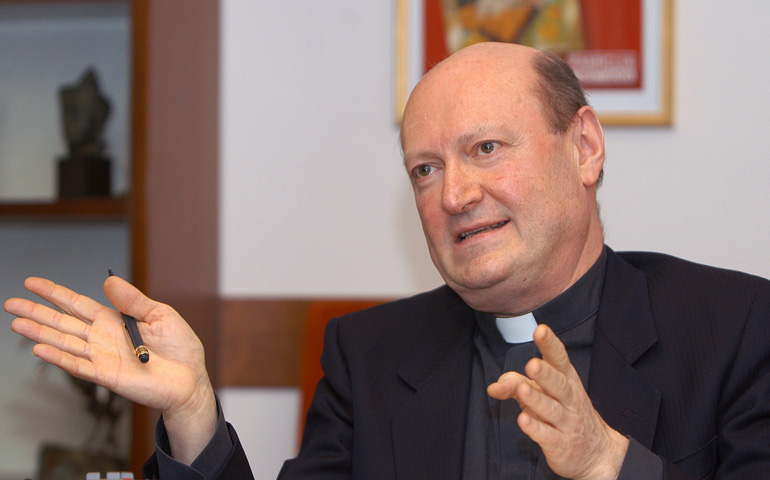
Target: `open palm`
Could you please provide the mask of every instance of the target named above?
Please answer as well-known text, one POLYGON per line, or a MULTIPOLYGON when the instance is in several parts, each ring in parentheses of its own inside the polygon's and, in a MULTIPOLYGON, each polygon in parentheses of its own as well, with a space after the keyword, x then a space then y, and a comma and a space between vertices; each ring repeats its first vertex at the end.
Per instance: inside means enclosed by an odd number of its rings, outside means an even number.
POLYGON ((123 312, 135 317, 145 344, 150 351, 150 362, 142 364, 135 356, 126 332, 119 312, 46 279, 31 277, 24 282, 27 289, 59 308, 61 312, 45 305, 20 298, 9 299, 5 304, 6 311, 18 317, 12 323, 12 330, 38 343, 32 348, 35 355, 79 378, 99 384, 132 401, 163 411, 181 409, 192 399, 212 391, 205 368, 203 346, 190 327, 176 311, 167 305, 149 299, 127 282, 117 277, 110 277, 105 281, 104 290, 109 301, 123 312))

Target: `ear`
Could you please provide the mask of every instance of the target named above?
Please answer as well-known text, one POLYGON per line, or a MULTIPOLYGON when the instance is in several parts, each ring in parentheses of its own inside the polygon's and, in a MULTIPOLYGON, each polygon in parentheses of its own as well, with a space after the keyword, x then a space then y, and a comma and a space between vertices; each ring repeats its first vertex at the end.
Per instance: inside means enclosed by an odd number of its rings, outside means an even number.
POLYGON ((584 186, 589 187, 596 186, 600 180, 604 163, 605 156, 603 131, 596 112, 589 106, 583 106, 576 112, 573 128, 573 143, 579 155, 579 170, 584 186))

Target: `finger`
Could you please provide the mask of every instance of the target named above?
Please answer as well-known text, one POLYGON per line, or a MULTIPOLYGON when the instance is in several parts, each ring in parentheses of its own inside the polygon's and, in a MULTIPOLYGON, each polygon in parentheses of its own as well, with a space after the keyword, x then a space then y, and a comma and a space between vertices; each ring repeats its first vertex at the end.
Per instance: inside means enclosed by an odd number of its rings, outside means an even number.
MULTIPOLYGON (((571 401, 573 397, 573 389, 571 384, 570 386, 571 371, 566 374, 559 370, 549 363, 542 359, 538 358, 532 358, 525 366, 525 371, 528 377, 533 381, 548 395, 563 404, 568 405, 571 401)), ((579 378, 575 371, 575 378, 579 378)), ((568 367, 572 368, 571 363, 568 367)))
POLYGON ((550 424, 538 418, 532 412, 524 410, 517 418, 517 423, 522 431, 531 439, 542 447, 546 445, 556 445, 559 441, 562 434, 550 424))
POLYGON ((506 372, 500 376, 498 380, 487 387, 487 391, 490 396, 499 400, 504 400, 514 398, 514 394, 519 384, 525 380, 522 375, 515 372, 506 372))
POLYGON ((30 277, 25 280, 24 285, 26 289, 56 306, 69 314, 87 322, 92 323, 100 311, 106 307, 92 299, 53 282, 47 279, 36 277, 30 277))
POLYGON ((92 362, 86 359, 61 350, 51 345, 43 344, 38 344, 34 346, 32 351, 34 355, 51 364, 59 367, 76 377, 92 382, 96 382, 96 370, 92 362))
POLYGON ((578 390, 583 389, 581 380, 570 360, 564 345, 548 325, 540 324, 534 332, 533 338, 542 355, 542 359, 538 358, 531 359, 525 367, 526 374, 541 386, 543 391, 564 405, 569 407, 576 401, 578 390))
POLYGON ((526 383, 536 390, 540 388, 539 386, 523 375, 512 371, 503 373, 498 380, 487 387, 487 391, 490 396, 499 400, 504 400, 513 398, 517 398, 517 391, 522 383, 526 383))
POLYGON ((9 299, 5 304, 5 310, 18 317, 30 320, 36 324, 47 326, 65 334, 73 335, 81 339, 87 338, 90 323, 62 313, 49 307, 24 299, 17 298, 15 299, 9 299))
POLYGON ((536 388, 531 384, 522 383, 518 388, 515 395, 518 400, 523 412, 527 413, 534 418, 558 429, 559 426, 564 424, 564 420, 567 412, 562 403, 557 399, 546 392, 536 388))
POLYGON ((50 346, 57 350, 79 357, 86 357, 88 353, 88 345, 85 340, 73 335, 65 334, 59 331, 26 318, 17 318, 12 323, 12 328, 15 332, 28 338, 36 343, 50 346))
POLYGON ((543 360, 552 365, 558 370, 565 374, 574 369, 572 367, 565 347, 550 327, 544 324, 539 324, 533 335, 533 339, 541 353, 543 360))
POLYGON ((163 313, 159 307, 165 307, 170 310, 171 308, 166 306, 147 297, 139 290, 134 286, 125 280, 117 276, 111 276, 106 279, 103 288, 105 294, 110 302, 120 311, 129 315, 142 322, 151 323, 161 317, 163 313))

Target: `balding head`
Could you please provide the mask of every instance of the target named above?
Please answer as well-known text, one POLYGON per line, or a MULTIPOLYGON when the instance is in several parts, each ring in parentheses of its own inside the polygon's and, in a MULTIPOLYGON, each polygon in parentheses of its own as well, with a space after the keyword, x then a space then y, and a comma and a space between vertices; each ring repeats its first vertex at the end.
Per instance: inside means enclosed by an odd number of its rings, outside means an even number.
MULTIPOLYGON (((474 44, 459 51, 438 64, 427 73, 415 88, 412 97, 423 88, 434 88, 428 86, 433 76, 455 76, 457 69, 472 69, 482 76, 504 76, 517 77, 521 80, 530 82, 531 92, 538 101, 542 114, 552 133, 562 133, 566 131, 573 119, 575 113, 582 107, 588 105, 584 91, 578 79, 571 68, 563 59, 553 52, 546 52, 518 44, 486 42, 474 44)), ((409 109, 408 104, 405 117, 409 109)))

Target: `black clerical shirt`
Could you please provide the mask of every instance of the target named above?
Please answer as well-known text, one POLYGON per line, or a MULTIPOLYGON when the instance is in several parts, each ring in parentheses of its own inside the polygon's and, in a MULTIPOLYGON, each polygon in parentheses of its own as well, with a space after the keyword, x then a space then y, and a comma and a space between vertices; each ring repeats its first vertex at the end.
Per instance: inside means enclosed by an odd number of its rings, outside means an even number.
MULTIPOLYGON (((539 446, 520 430, 517 424, 517 418, 521 410, 514 399, 499 401, 486 394, 486 386, 496 381, 503 372, 514 371, 524 374, 524 365, 539 353, 533 341, 518 343, 508 343, 497 328, 495 315, 476 311, 477 328, 474 339, 477 351, 474 361, 472 376, 472 386, 466 440, 464 468, 464 479, 520 479, 524 480, 535 479, 538 470, 549 471, 539 446)), ((594 329, 603 285, 606 262, 605 251, 588 272, 566 291, 532 313, 538 324, 544 323, 550 326, 567 348, 568 354, 584 385, 587 385, 594 329)))
MULTIPOLYGON (((512 480, 558 479, 562 478, 551 471, 539 446, 520 430, 516 421, 521 409, 515 400, 497 400, 486 394, 486 387, 497 380, 503 372, 514 371, 524 374, 524 367, 531 358, 541 355, 532 340, 511 344, 504 338, 497 326, 497 318, 492 314, 475 311, 477 326, 474 338, 476 349, 472 374, 464 458, 463 479, 512 480)), ((592 345, 606 267, 606 246, 599 258, 586 274, 559 296, 532 312, 536 323, 549 325, 566 347, 569 357, 584 386, 588 385, 592 345)), ((629 449, 618 480, 640 479, 651 480, 662 478, 662 461, 631 438, 629 449)))

